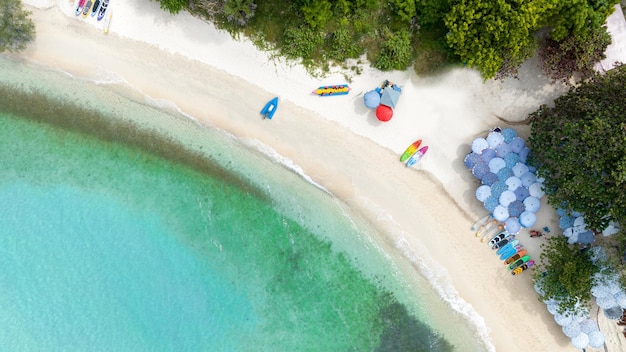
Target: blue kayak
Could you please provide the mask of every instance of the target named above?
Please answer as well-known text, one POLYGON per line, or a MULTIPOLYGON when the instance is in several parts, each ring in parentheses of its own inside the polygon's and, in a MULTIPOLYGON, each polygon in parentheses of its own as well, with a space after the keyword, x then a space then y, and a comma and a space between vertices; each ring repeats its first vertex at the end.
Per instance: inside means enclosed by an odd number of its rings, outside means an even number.
POLYGON ((278 97, 275 97, 266 103, 260 113, 262 114, 264 119, 265 118, 272 119, 273 116, 276 111, 278 104, 278 97))

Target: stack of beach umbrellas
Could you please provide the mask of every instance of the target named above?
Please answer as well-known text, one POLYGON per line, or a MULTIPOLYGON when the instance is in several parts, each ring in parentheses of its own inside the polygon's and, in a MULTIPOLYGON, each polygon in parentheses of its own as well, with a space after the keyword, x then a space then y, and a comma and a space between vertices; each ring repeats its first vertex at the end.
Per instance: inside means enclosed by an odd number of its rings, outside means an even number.
POLYGON ((464 159, 464 164, 481 183, 476 192, 476 196, 496 220, 503 222, 510 233, 518 233, 522 227, 528 228, 533 226, 537 221, 536 213, 540 208, 540 199, 544 196, 542 180, 537 178, 534 169, 526 164, 530 149, 525 145, 525 141, 511 128, 506 128, 502 130, 496 129, 489 132, 487 136, 474 139, 471 145, 471 151, 464 159))
MULTIPOLYGON (((576 243, 587 244, 591 244, 595 241, 594 237, 594 233, 587 228, 583 214, 579 212, 573 212, 569 213, 564 210, 559 208, 556 213, 560 216, 559 226, 563 232, 563 235, 568 238, 568 243, 572 244, 576 243)), ((615 222, 611 221, 607 227, 607 228, 602 231, 603 236, 610 236, 620 231, 620 226, 615 222)))

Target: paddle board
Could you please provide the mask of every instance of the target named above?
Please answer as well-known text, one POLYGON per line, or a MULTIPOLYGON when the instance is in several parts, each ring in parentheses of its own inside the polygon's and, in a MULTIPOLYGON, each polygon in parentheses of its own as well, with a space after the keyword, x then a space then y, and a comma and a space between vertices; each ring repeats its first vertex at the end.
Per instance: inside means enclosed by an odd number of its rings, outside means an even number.
POLYGON ((498 221, 494 219, 489 221, 484 224, 479 226, 476 232, 476 237, 480 237, 484 235, 484 234, 492 229, 498 222, 498 221))
POLYGON ((521 250, 510 257, 506 259, 505 258, 504 264, 507 265, 512 263, 526 255, 527 251, 524 249, 521 250))
POLYGON ((511 241, 515 239, 515 235, 510 235, 509 233, 509 236, 508 236, 494 244, 491 248, 493 250, 499 249, 501 246, 505 246, 511 241))
POLYGON ((518 267, 511 272, 512 275, 517 275, 521 273, 534 265, 534 261, 533 260, 529 260, 528 262, 518 267))
POLYGON ((501 253, 499 258, 501 259, 499 260, 505 260, 510 257, 516 253, 520 250, 523 249, 523 245, 517 245, 513 247, 508 247, 508 249, 501 253))
POLYGON ((530 258, 530 255, 526 255, 514 262, 508 266, 508 270, 513 270, 518 267, 522 265, 527 262, 530 258))
POLYGON ((421 158, 425 155, 428 150, 428 146, 425 146, 421 148, 411 156, 408 160, 406 164, 407 168, 412 166, 421 160, 421 158))
POLYGON ((409 158, 417 151, 420 146, 422 142, 421 138, 411 144, 404 152, 400 157, 400 161, 403 162, 407 160, 409 158))
POLYGON ((104 20, 103 27, 103 29, 105 34, 108 34, 112 18, 112 11, 110 8, 108 11, 108 16, 107 14, 104 20))
POLYGON ((504 239, 507 235, 508 234, 504 231, 501 231, 489 240, 488 245, 491 247, 498 242, 504 239))
POLYGON ((516 246, 519 242, 519 240, 514 240, 510 242, 505 246, 500 248, 496 253, 496 255, 502 255, 503 253, 508 251, 516 246))
POLYGON ((496 235, 504 230, 504 226, 500 225, 496 225, 498 226, 495 226, 489 230, 485 232, 481 238, 481 242, 483 242, 483 243, 491 239, 496 235))

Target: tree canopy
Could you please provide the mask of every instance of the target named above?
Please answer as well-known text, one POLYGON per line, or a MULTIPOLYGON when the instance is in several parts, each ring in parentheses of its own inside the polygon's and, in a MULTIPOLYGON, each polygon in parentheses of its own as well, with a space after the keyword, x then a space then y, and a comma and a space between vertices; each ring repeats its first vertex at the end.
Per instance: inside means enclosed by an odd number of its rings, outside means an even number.
POLYGON ((556 208, 583 213, 589 228, 603 230, 611 220, 626 226, 626 92, 624 88, 626 80, 626 66, 622 66, 602 75, 598 75, 556 100, 553 107, 543 106, 531 115, 531 134, 528 141, 533 153, 531 161, 538 170, 538 175, 545 178, 544 184, 549 203, 556 208))
POLYGON ((34 40, 35 32, 35 25, 29 17, 30 12, 24 10, 20 0, 0 0, 0 52, 7 51, 19 51, 25 49, 28 43, 34 40))

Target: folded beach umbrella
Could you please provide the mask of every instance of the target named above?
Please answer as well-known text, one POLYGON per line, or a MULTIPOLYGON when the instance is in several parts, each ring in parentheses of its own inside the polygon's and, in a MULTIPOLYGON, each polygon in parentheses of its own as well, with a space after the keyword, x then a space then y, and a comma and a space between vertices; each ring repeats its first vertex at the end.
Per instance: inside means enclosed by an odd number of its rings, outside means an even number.
POLYGON ((506 163, 505 163, 504 159, 503 159, 499 157, 494 157, 496 158, 491 159, 488 164, 491 172, 496 173, 503 168, 506 167, 506 163))
POLYGON ((393 109, 390 107, 381 103, 376 109, 376 115, 379 121, 386 122, 390 120, 393 116, 393 109))
POLYGON ((475 139, 472 143, 471 148, 474 153, 478 154, 482 154, 483 150, 487 149, 488 148, 488 144, 486 140, 487 139, 481 138, 480 137, 475 139))
POLYGON ((526 210, 523 202, 519 200, 515 200, 509 204, 507 208, 509 212, 509 215, 513 217, 518 217, 526 210))
POLYGON ((527 172, 519 177, 522 182, 522 185, 526 187, 528 187, 534 183, 536 183, 536 177, 533 173, 529 172, 527 172))
POLYGON ((498 178, 496 174, 491 172, 487 172, 481 179, 481 183, 487 185, 491 186, 494 183, 498 181, 498 178))
POLYGON ((494 210, 499 204, 498 198, 497 198, 493 196, 489 196, 483 203, 483 204, 486 210, 490 212, 490 213, 494 211, 494 210))
POLYGON ((575 232, 568 238, 568 244, 573 244, 577 242, 578 240, 578 234, 579 233, 575 232))
POLYGON ((518 154, 520 158, 520 162, 525 163, 527 162, 527 159, 530 153, 530 149, 527 147, 526 147, 522 149, 518 154))
POLYGON ((509 144, 513 152, 518 153, 522 152, 521 151, 526 145, 525 146, 525 141, 520 137, 514 137, 509 144))
POLYGON ((573 227, 567 227, 563 232, 563 236, 569 238, 574 234, 573 227))
POLYGON ((489 172, 489 168, 488 164, 484 163, 480 163, 475 165, 472 169, 472 172, 473 176, 480 180, 485 174, 489 172))
POLYGON ((508 190, 506 190, 500 194, 499 199, 500 204, 504 206, 504 207, 508 207, 509 205, 510 204, 516 200, 516 197, 514 192, 507 189, 508 190))
POLYGON ((400 91, 395 90, 391 87, 385 87, 387 88, 383 89, 382 94, 380 100, 380 104, 381 104, 394 108, 396 107, 398 101, 401 94, 400 91))
POLYGON ((476 196, 478 200, 482 202, 486 201, 489 196, 491 196, 491 187, 486 185, 480 185, 476 190, 476 196))
POLYGON ((540 208, 540 201, 539 199, 535 197, 530 196, 523 200, 526 211, 535 212, 537 212, 540 208))
POLYGON ((590 244, 594 243, 594 236, 592 232, 590 231, 585 231, 587 232, 579 233, 578 236, 578 243, 585 244, 590 244))
POLYGON ((499 202, 499 198, 502 193, 507 190, 507 188, 506 184, 501 181, 495 181, 491 186, 491 195, 495 197, 499 202))
POLYGON ((488 134, 488 135, 486 139, 490 148, 495 148, 504 142, 504 138, 500 132, 493 131, 488 134))
POLYGON ((514 192, 516 195, 517 200, 522 201, 527 198, 530 194, 527 188, 522 186, 515 188, 514 192))
POLYGON ((503 158, 507 155, 512 152, 512 150, 510 146, 506 143, 503 143, 496 147, 496 153, 499 157, 503 157, 503 158))
POLYGON ((481 155, 484 162, 488 163, 494 158, 497 156, 495 150, 490 148, 484 149, 481 155))
POLYGON ((511 168, 515 176, 520 177, 526 173, 529 172, 529 169, 527 165, 521 162, 519 162, 511 168))
POLYGON ((375 90, 368 91, 370 92, 365 93, 363 97, 365 106, 369 108, 374 109, 380 104, 381 97, 379 93, 375 90))
POLYGON ((575 321, 574 321, 570 324, 562 327, 563 333, 568 337, 572 338, 577 336, 582 333, 579 323, 575 321))
POLYGON ((504 138, 504 140, 506 143, 510 143, 513 138, 517 137, 517 135, 516 131, 511 128, 507 128, 509 127, 502 129, 501 133, 504 138))
POLYGON ((587 334, 583 333, 582 333, 577 336, 571 339, 572 344, 575 348, 582 349, 586 348, 589 343, 589 338, 587 334))
POLYGON ((511 168, 516 165, 519 161, 519 155, 516 153, 507 153, 503 158, 505 161, 507 168, 511 168))
POLYGON ((508 232, 512 234, 516 234, 520 231, 521 227, 519 223, 518 218, 514 217, 509 217, 505 222, 505 228, 508 232))
POLYGON ((586 318, 588 319, 585 319, 579 323, 581 330, 581 332, 588 334, 595 331, 599 331, 599 328, 597 322, 590 318, 586 318))
POLYGON ((508 178, 513 176, 513 173, 511 169, 507 167, 501 169, 496 173, 500 181, 505 182, 508 178))
POLYGON ((524 211, 521 215, 520 213, 519 219, 520 223, 523 227, 528 228, 532 227, 536 222, 537 218, 535 213, 528 211, 524 211))
POLYGON ((545 194, 543 190, 543 184, 537 182, 533 184, 532 184, 528 187, 530 195, 535 197, 540 198, 545 194))
POLYGON ((493 215, 494 219, 495 219, 502 222, 506 221, 509 216, 509 215, 508 211, 506 207, 502 205, 498 205, 493 211, 493 215))
POLYGON ((589 338, 589 345, 590 347, 598 349, 604 346, 605 342, 605 337, 602 332, 598 331, 594 331, 588 334, 589 338))
POLYGON ((508 178, 505 182, 508 187, 509 190, 513 190, 514 191, 518 188, 522 186, 522 182, 521 181, 518 177, 514 176, 511 176, 513 177, 508 178))

